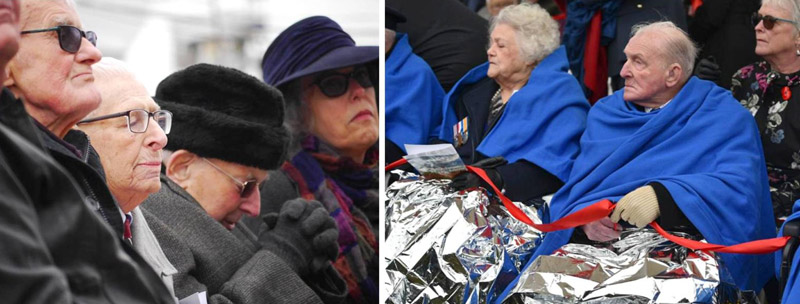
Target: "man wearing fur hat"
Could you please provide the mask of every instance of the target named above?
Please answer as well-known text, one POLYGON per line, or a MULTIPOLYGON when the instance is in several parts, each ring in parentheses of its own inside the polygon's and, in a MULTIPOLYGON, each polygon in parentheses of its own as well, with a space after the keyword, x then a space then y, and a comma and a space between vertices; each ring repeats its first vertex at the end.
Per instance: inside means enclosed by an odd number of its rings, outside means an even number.
POLYGON ((264 216, 267 228, 257 237, 243 225, 236 225, 243 215, 260 216, 260 194, 258 185, 267 179, 267 170, 275 169, 283 162, 288 136, 283 126, 283 98, 277 90, 246 74, 234 69, 205 64, 198 64, 172 74, 159 84, 155 96, 162 108, 173 112, 174 119, 169 141, 165 149, 161 190, 143 202, 145 216, 169 260, 179 272, 174 278, 175 292, 180 299, 205 290, 211 303, 328 303, 341 301, 346 291, 344 282, 340 277, 323 275, 327 273, 336 274, 330 263, 338 254, 336 225, 319 202, 296 200, 287 202, 281 210, 264 216), (302 278, 312 273, 320 277, 334 278, 319 284, 305 283, 302 278))

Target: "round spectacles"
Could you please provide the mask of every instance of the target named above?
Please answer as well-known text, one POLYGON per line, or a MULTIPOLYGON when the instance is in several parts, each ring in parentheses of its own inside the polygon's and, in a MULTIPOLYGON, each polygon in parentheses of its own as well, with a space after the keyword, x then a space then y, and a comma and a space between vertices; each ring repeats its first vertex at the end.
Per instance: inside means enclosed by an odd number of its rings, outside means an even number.
POLYGON ((797 22, 791 20, 779 18, 773 16, 767 15, 762 15, 755 12, 751 17, 751 21, 754 27, 758 25, 758 23, 763 21, 764 29, 771 30, 774 26, 777 21, 785 22, 793 24, 796 26, 797 22))
POLYGON ((258 183, 256 179, 249 179, 243 182, 238 179, 210 161, 205 158, 201 158, 206 162, 214 168, 229 177, 236 184, 240 191, 240 197, 243 198, 249 197, 255 190, 257 187, 258 183))
POLYGON ((331 98, 339 97, 347 92, 349 88, 349 81, 352 77, 356 82, 364 88, 368 88, 373 86, 366 68, 362 66, 355 69, 349 73, 345 73, 331 72, 325 73, 316 78, 314 84, 318 86, 323 94, 331 98))
POLYGON ((53 31, 58 33, 59 44, 61 49, 69 53, 77 53, 80 48, 82 42, 82 38, 86 38, 92 45, 96 46, 97 36, 95 32, 91 31, 85 31, 85 32, 74 26, 64 25, 50 28, 21 31, 20 35, 53 31))
POLYGON ((167 110, 159 110, 151 112, 141 109, 136 109, 127 111, 111 114, 83 120, 76 124, 83 124, 119 117, 126 117, 128 127, 131 133, 146 133, 149 124, 151 116, 166 135, 170 133, 172 121, 172 113, 167 110))

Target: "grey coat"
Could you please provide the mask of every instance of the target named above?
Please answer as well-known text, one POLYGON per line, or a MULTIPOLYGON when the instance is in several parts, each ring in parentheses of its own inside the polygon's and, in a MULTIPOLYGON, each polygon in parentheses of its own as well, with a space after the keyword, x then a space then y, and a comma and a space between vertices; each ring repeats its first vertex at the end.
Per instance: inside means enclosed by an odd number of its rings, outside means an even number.
POLYGON ((186 192, 163 174, 161 180, 162 186, 159 192, 150 196, 142 205, 142 210, 149 225, 167 257, 179 272, 173 276, 175 295, 181 299, 201 291, 207 291, 209 303, 323 303, 292 269, 279 258, 266 250, 262 250, 252 233, 244 227, 238 224, 233 231, 229 231, 208 215, 202 207, 186 192))

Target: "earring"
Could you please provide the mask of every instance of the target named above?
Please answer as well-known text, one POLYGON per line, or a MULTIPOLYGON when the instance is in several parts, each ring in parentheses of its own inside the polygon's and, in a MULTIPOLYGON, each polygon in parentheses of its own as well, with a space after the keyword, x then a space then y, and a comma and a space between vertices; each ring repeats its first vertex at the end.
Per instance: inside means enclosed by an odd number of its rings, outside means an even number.
POLYGON ((799 56, 800 56, 800 49, 797 49, 796 51, 796 55, 799 56))

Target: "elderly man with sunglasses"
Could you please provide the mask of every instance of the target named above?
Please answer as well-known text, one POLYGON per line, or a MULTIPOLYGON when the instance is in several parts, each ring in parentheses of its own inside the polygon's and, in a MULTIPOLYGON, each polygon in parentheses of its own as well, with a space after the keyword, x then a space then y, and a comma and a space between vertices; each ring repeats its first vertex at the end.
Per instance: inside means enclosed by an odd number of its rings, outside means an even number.
POLYGON ((0 1, 0 14, 5 17, 0 22, 0 64, 6 72, 0 77, 6 87, 0 96, 0 226, 0 287, 0 298, 5 303, 175 303, 166 287, 141 257, 122 241, 122 230, 111 231, 108 224, 122 226, 120 213, 103 182, 102 170, 83 133, 69 130, 80 118, 96 107, 99 100, 94 87, 90 66, 98 60, 100 55, 93 45, 94 35, 77 30, 81 23, 71 1, 43 1, 27 0, 21 3, 14 1, 0 1), (79 139, 77 147, 64 140, 79 139), (66 34, 73 25, 78 35, 66 34), (24 31, 20 39, 20 28, 24 31))
POLYGON ((155 97, 162 108, 174 113, 174 120, 164 154, 160 190, 146 199, 142 206, 146 220, 169 260, 178 271, 173 277, 176 296, 181 299, 204 291, 210 303, 336 303, 337 296, 346 292, 342 278, 309 285, 301 279, 319 268, 333 271, 330 262, 338 253, 336 224, 318 202, 309 202, 301 199, 288 202, 280 212, 265 215, 268 226, 257 236, 238 222, 244 216, 260 217, 260 192, 257 186, 268 178, 267 170, 276 169, 282 162, 288 137, 283 125, 283 99, 278 91, 253 77, 234 69, 199 63, 172 74, 159 84, 155 97))
POLYGON ((756 46, 754 53, 765 60, 745 66, 733 75, 731 89, 734 96, 754 117, 759 128, 766 161, 766 168, 769 179, 771 197, 776 224, 780 225, 782 219, 791 214, 793 203, 800 198, 800 125, 796 122, 800 121, 800 53, 800 2, 793 0, 764 0, 758 12, 753 15, 752 22, 755 29, 756 46))

